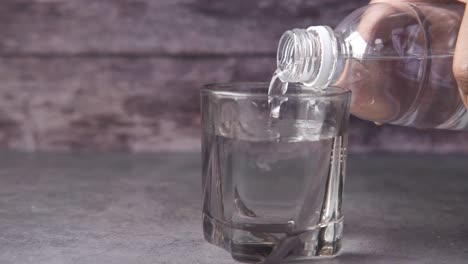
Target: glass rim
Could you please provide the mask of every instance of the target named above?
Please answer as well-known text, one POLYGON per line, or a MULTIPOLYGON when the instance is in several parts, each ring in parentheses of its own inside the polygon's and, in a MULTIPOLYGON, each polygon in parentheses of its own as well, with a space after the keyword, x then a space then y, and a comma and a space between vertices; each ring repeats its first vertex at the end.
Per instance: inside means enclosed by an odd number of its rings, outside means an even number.
MULTIPOLYGON (((204 94, 210 94, 236 98, 234 97, 264 98, 268 94, 262 93, 255 93, 251 91, 254 89, 268 89, 269 83, 265 82, 226 82, 224 83, 213 83, 204 85, 200 91, 204 94)), ((284 95, 276 95, 273 97, 280 98, 340 98, 345 99, 351 95, 351 91, 338 86, 329 86, 325 89, 322 89, 318 94, 316 90, 312 90, 308 87, 299 83, 290 83, 289 85, 295 88, 305 88, 299 93, 288 93, 284 95)))

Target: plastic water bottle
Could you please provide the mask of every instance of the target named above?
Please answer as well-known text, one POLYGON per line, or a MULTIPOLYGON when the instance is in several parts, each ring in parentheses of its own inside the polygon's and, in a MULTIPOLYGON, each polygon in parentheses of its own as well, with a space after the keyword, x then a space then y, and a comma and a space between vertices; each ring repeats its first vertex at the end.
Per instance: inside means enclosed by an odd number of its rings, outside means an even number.
POLYGON ((334 30, 326 26, 316 26, 305 29, 296 29, 285 32, 279 43, 277 62, 279 79, 284 82, 300 82, 315 88, 324 88, 330 85, 339 86, 352 90, 353 96, 351 112, 358 117, 378 123, 386 123, 423 128, 434 128, 460 130, 468 130, 468 113, 459 95, 457 84, 452 71, 453 56, 458 33, 463 15, 464 4, 436 4, 394 3, 392 4, 372 4, 356 10, 344 19, 334 30))

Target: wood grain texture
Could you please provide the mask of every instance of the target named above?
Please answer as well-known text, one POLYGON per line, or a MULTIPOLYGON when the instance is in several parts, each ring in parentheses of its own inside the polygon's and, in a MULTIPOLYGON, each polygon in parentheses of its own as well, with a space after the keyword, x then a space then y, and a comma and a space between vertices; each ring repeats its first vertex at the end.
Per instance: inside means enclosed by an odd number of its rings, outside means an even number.
POLYGON ((225 1, 213 0, 81 0, 77 1, 61 0, 2 0, 0 7, 0 53, 5 55, 28 54, 86 54, 100 56, 112 54, 125 54, 134 55, 151 54, 160 56, 194 54, 274 54, 280 36, 285 30, 297 27, 306 27, 316 24, 326 24, 335 25, 352 10, 365 4, 365 0, 344 1, 340 0, 297 0, 291 1, 269 0, 256 1, 246 0, 225 1))
MULTIPOLYGON (((199 149, 200 128, 199 107, 199 88, 205 83, 236 80, 247 81, 268 78, 274 65, 272 58, 234 58, 183 59, 151 58, 147 59, 113 58, 90 59, 86 58, 14 58, 0 59, 0 79, 2 80, 0 92, 0 147, 20 150, 87 151, 97 150, 108 151, 125 151, 140 152, 144 151, 193 150, 199 149)), ((468 134, 439 131, 419 131, 407 128, 386 127, 378 127, 368 122, 353 120, 351 131, 351 150, 360 152, 375 151, 425 151, 448 152, 468 149, 468 134)))
POLYGON ((260 76, 266 79, 273 66, 273 59, 204 59, 200 60, 155 58, 145 59, 119 58, 91 59, 85 58, 9 58, 0 60, 0 78, 1 82, 0 97, 0 145, 27 150, 122 150, 141 151, 170 150, 187 148, 192 149, 199 147, 199 89, 204 83, 217 82, 228 80, 251 80, 260 76))
MULTIPOLYGON (((34 151, 131 151, 192 150, 199 149, 199 88, 205 83, 235 81, 267 81, 274 68, 275 52, 279 36, 288 29, 319 24, 335 25, 352 10, 367 3, 367 0, 344 1, 340 0, 263 0, 259 1, 243 0, 229 1, 205 0, 2 0, 0 4, 0 148, 34 151)), ((468 152, 468 135, 463 133, 440 131, 419 131, 408 128, 380 127, 353 118, 350 133, 351 150, 361 152, 373 151, 468 152)))

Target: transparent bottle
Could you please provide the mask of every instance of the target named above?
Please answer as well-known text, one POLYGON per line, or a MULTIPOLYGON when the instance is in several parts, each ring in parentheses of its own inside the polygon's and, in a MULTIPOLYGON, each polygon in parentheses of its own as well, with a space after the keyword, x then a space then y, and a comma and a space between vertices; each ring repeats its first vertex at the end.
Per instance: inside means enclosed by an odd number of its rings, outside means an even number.
POLYGON ((368 5, 353 12, 340 23, 334 30, 326 26, 318 26, 305 29, 296 29, 285 32, 279 43, 277 63, 278 67, 278 77, 284 82, 298 82, 315 87, 325 87, 331 84, 352 90, 353 96, 351 111, 355 116, 378 123, 386 123, 423 128, 434 128, 460 130, 468 130, 468 113, 461 99, 452 69, 453 57, 456 42, 463 15, 464 5, 455 3, 447 4, 382 3, 368 5))

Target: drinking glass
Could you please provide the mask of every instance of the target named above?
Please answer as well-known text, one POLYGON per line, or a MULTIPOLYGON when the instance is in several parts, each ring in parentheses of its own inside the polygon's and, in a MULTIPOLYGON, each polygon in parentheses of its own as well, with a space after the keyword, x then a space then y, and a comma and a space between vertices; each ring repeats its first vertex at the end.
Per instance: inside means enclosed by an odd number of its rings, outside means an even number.
POLYGON ((207 85, 201 90, 202 122, 202 151, 203 227, 205 239, 211 243, 229 251, 234 259, 245 262, 279 263, 334 255, 339 251, 343 232, 342 197, 345 169, 350 98, 351 92, 337 87, 316 90, 297 84, 290 84, 286 95, 268 96, 268 83, 235 83, 207 85), (271 100, 279 101, 279 112, 272 117, 271 100))

